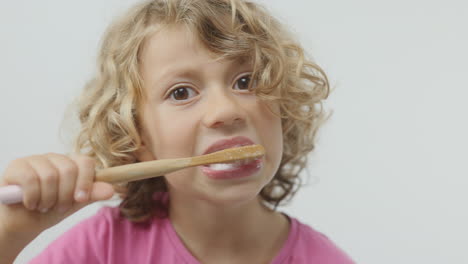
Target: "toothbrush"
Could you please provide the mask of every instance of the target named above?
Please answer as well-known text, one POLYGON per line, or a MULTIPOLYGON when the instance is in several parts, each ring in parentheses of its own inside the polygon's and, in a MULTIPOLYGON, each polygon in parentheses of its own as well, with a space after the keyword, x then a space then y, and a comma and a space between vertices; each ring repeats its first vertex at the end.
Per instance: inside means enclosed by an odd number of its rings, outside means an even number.
MULTIPOLYGON (((265 152, 264 148, 260 145, 251 145, 247 146, 226 149, 208 154, 199 156, 175 159, 166 159, 143 162, 107 168, 96 172, 96 177, 95 181, 101 181, 111 183, 119 183, 140 180, 165 175, 165 174, 186 168, 191 167, 216 163, 234 162, 239 160, 248 159, 254 159, 262 157, 265 152)), ((22 192, 21 187, 14 185, 0 187, 0 203, 7 204, 19 203, 22 202, 22 192)))

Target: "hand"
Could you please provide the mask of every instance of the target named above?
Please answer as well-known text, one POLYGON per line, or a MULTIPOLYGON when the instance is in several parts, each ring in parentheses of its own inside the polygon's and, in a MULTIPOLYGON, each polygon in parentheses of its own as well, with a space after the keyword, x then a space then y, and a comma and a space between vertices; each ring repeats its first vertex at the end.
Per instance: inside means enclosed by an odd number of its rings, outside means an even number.
POLYGON ((8 166, 0 180, 0 186, 15 184, 20 186, 23 191, 23 204, 7 205, 0 204, 0 230, 12 234, 22 234, 33 233, 38 234, 44 230, 56 224, 68 216, 90 203, 111 198, 114 192, 112 185, 102 182, 94 182, 95 174, 95 161, 89 157, 82 155, 70 157, 61 154, 49 153, 49 154, 29 156, 12 161, 8 166))

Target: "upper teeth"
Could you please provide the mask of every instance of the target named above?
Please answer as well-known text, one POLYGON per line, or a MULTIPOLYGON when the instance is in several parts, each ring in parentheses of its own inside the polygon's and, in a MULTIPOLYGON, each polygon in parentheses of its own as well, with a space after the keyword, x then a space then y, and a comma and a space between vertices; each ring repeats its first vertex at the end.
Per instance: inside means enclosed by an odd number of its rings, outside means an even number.
POLYGON ((219 163, 217 164, 213 164, 209 165, 210 169, 215 170, 231 170, 239 166, 235 166, 232 164, 223 163, 219 163))

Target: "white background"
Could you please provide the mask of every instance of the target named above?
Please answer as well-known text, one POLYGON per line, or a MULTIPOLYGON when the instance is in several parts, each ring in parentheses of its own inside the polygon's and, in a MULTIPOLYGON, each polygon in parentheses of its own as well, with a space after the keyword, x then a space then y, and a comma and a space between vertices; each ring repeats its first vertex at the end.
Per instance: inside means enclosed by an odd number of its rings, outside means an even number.
MULTIPOLYGON (((296 32, 311 56, 326 70, 335 89, 325 106, 335 113, 320 133, 318 146, 310 161, 310 185, 302 189, 290 205, 282 209, 326 234, 359 263, 395 264, 400 263, 468 263, 467 249, 468 245, 468 215, 466 203, 468 199, 467 139, 468 89, 468 5, 466 1, 405 0, 383 1, 364 0, 348 1, 298 1, 262 0, 296 32)), ((67 152, 68 131, 59 131, 66 108, 92 74, 101 34, 112 18, 136 1, 125 0, 97 0, 66 1, 62 0, 12 1, 0 0, 0 113, 2 119, 0 133, 0 170, 4 170, 10 160, 21 156, 49 152, 67 152)), ((94 213, 100 205, 92 205, 44 233, 24 250, 15 263, 25 263, 62 232, 81 219, 94 213)), ((65 120, 66 127, 72 126, 73 121, 65 120)))

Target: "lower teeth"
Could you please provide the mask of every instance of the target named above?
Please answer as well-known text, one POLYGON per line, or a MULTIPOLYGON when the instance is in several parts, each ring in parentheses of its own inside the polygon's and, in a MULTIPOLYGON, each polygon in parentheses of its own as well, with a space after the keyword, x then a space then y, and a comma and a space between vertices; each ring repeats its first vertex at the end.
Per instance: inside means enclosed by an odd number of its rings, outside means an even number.
POLYGON ((253 160, 240 160, 242 161, 238 161, 231 163, 224 163, 210 164, 209 167, 210 169, 215 170, 232 170, 240 167, 251 162, 253 160))
POLYGON ((210 167, 209 165, 210 169, 215 170, 231 170, 240 166, 236 166, 232 164, 219 163, 221 164, 211 164, 210 167))

